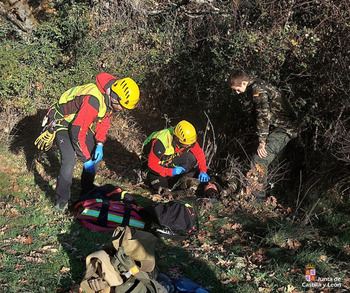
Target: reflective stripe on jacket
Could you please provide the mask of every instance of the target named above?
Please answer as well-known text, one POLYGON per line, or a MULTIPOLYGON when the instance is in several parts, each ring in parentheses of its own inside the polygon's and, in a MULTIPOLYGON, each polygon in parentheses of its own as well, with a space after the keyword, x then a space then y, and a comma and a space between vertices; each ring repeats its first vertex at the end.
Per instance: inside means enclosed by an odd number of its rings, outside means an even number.
POLYGON ((204 153, 197 141, 191 148, 187 149, 174 147, 173 142, 173 133, 174 127, 154 132, 144 141, 144 146, 153 140, 151 149, 148 155, 148 167, 163 177, 172 176, 172 168, 167 167, 163 167, 164 159, 166 156, 170 156, 176 153, 180 153, 184 151, 191 151, 194 155, 197 161, 201 173, 202 172, 207 172, 206 162, 204 153), (164 153, 155 153, 154 150, 155 142, 161 142, 164 148, 164 153))
POLYGON ((73 87, 62 94, 59 100, 57 105, 60 109, 59 112, 63 115, 65 120, 69 123, 75 118, 77 112, 73 113, 73 108, 79 109, 80 104, 75 101, 77 97, 83 97, 89 95, 96 97, 99 103, 98 116, 99 118, 103 118, 107 111, 107 107, 105 102, 105 98, 96 85, 92 83, 84 85, 73 87), (68 110, 69 107, 72 110, 68 110))

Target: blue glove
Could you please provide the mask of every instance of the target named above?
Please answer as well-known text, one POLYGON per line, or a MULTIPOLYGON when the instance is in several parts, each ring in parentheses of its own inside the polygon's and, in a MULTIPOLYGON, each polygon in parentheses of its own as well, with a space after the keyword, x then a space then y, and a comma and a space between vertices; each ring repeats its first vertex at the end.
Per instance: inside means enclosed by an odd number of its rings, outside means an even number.
POLYGON ((91 158, 90 160, 85 162, 84 164, 84 168, 86 172, 93 174, 95 174, 94 160, 93 162, 91 158))
POLYGON ((95 164, 101 161, 103 157, 103 145, 98 144, 96 147, 94 155, 94 162, 95 164))
POLYGON ((204 172, 201 172, 198 177, 198 178, 200 181, 201 182, 208 182, 210 178, 208 174, 204 172))
POLYGON ((172 172, 172 176, 178 175, 185 171, 186 170, 182 167, 177 167, 173 168, 172 172))

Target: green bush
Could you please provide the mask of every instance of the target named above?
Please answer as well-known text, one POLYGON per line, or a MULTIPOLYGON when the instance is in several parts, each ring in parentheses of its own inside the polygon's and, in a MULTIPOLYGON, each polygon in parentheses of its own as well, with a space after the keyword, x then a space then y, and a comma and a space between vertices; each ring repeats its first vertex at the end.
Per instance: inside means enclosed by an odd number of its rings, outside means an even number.
MULTIPOLYGON (((314 159, 325 153, 325 162, 331 161, 332 154, 336 153, 346 161, 346 152, 339 151, 339 141, 346 141, 347 137, 337 126, 347 127, 348 102, 346 98, 349 84, 348 47, 345 40, 349 39, 349 1, 337 0, 332 6, 329 1, 321 0, 311 5, 289 1, 242 1, 235 3, 224 1, 213 1, 210 5, 193 2, 173 4, 163 2, 137 2, 133 1, 101 3, 97 1, 70 3, 63 1, 55 3, 57 14, 41 22, 32 33, 27 41, 19 40, 20 36, 5 22, 0 25, 0 35, 4 40, 0 45, 0 69, 3 74, 0 84, 2 109, 9 107, 23 114, 32 113, 36 108, 48 107, 65 90, 77 84, 92 82, 96 74, 102 71, 109 72, 119 77, 131 76, 140 84, 142 102, 140 107, 149 112, 156 112, 159 117, 166 113, 175 123, 177 119, 188 119, 195 123, 200 132, 204 131, 206 124, 205 112, 209 114, 218 137, 220 155, 224 157, 242 148, 251 148, 254 143, 254 123, 250 108, 245 102, 243 97, 235 97, 225 81, 232 69, 239 68, 275 84, 292 103, 300 117, 302 134, 299 140, 305 153, 305 173, 327 166, 314 159)), ((245 156, 242 150, 239 155, 245 156)))

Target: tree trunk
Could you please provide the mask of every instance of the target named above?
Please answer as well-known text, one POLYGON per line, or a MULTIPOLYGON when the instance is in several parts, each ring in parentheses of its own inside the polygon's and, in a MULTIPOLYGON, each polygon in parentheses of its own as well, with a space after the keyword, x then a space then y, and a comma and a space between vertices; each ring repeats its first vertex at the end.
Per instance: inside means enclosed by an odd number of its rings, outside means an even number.
POLYGON ((27 1, 17 0, 7 0, 3 1, 0 1, 0 15, 4 16, 7 19, 15 25, 22 33, 29 34, 37 23, 35 19, 32 15, 31 9, 27 1))

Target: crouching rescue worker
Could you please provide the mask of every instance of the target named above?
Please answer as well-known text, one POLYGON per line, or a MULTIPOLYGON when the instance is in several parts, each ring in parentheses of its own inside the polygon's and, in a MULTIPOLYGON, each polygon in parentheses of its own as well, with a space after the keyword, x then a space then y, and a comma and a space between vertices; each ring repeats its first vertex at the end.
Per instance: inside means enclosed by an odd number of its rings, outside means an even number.
POLYGON ((74 166, 76 161, 75 154, 84 163, 84 167, 81 177, 82 194, 84 194, 92 188, 98 164, 103 157, 103 147, 113 114, 124 109, 134 109, 139 100, 139 89, 137 84, 130 78, 118 79, 112 75, 107 73, 101 73, 96 76, 96 84, 92 83, 74 87, 68 90, 61 96, 56 104, 50 109, 43 122, 45 131, 39 136, 35 143, 39 149, 47 150, 52 146, 54 139, 57 144, 61 155, 61 164, 57 181, 56 194, 56 204, 54 208, 64 213, 68 207, 68 202, 71 197, 71 188, 74 166))
POLYGON ((206 159, 203 151, 197 141, 197 136, 196 131, 193 125, 187 121, 183 120, 173 127, 154 132, 146 139, 143 145, 142 162, 143 160, 143 169, 147 175, 145 182, 158 192, 162 189, 170 189, 182 176, 193 177, 199 172, 198 179, 202 182, 208 182, 210 178, 207 172, 206 159))
POLYGON ((234 70, 230 76, 229 81, 230 87, 238 94, 246 93, 249 99, 253 102, 255 107, 256 125, 259 142, 256 153, 253 157, 252 168, 248 174, 248 179, 250 186, 252 192, 255 196, 257 200, 264 200, 266 196, 267 179, 268 171, 268 167, 271 163, 283 150, 289 141, 297 135, 297 116, 289 102, 286 98, 282 96, 276 88, 270 84, 262 80, 249 77, 243 70, 234 70), (254 182, 254 177, 257 180, 254 182))

